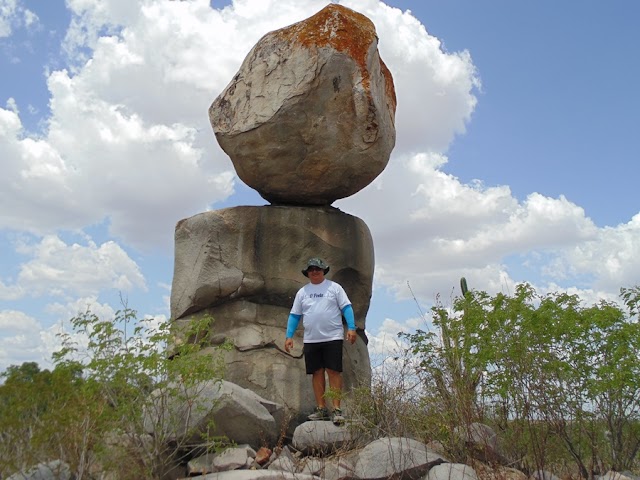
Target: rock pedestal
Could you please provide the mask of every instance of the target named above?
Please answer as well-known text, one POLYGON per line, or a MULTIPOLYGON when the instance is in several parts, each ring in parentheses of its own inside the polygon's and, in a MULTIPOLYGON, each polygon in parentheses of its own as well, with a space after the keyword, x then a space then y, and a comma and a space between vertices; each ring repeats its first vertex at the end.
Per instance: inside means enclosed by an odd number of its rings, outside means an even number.
POLYGON ((181 221, 176 227, 175 264, 171 298, 172 318, 179 323, 188 323, 196 316, 208 314, 214 318, 210 342, 214 345, 228 339, 234 347, 226 356, 227 369, 225 379, 251 390, 263 397, 287 406, 297 412, 310 412, 315 406, 309 379, 306 375, 302 353, 302 327, 294 339, 295 348, 291 355, 283 351, 288 316, 297 290, 309 281, 300 272, 310 252, 323 258, 332 267, 328 276, 343 286, 353 304, 359 337, 355 345, 344 344, 344 380, 346 388, 369 383, 371 372, 364 331, 366 315, 370 301, 374 266, 373 242, 368 228, 362 220, 333 208, 280 206, 249 207, 245 206, 206 212, 181 221))

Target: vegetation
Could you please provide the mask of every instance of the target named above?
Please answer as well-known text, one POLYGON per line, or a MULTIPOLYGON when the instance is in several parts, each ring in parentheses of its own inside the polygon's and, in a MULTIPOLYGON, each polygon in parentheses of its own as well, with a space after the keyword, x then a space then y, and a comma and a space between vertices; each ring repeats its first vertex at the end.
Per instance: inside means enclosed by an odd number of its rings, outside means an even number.
POLYGON ((461 447, 459 435, 451 435, 477 421, 492 426, 505 441, 504 452, 513 463, 527 473, 540 469, 565 470, 561 473, 589 478, 609 470, 624 471, 636 468, 640 439, 640 325, 637 317, 640 304, 640 288, 621 289, 621 298, 626 308, 604 301, 589 307, 583 306, 577 296, 561 293, 539 296, 530 285, 519 285, 513 296, 499 294, 493 297, 483 292, 469 292, 463 297, 455 299, 451 310, 437 304, 432 310, 432 328, 401 335, 408 343, 403 382, 414 379, 411 403, 420 405, 422 421, 412 428, 427 439, 439 439, 453 456, 464 456, 467 452, 461 447))
MULTIPOLYGON (((148 321, 136 319, 136 312, 124 306, 112 319, 102 320, 89 311, 71 319, 74 333, 61 335, 63 348, 54 355, 55 369, 42 371, 35 362, 10 367, 3 374, 4 384, 0 386, 0 478, 25 470, 37 463, 57 459, 69 464, 77 479, 89 478, 99 470, 109 470, 118 478, 161 478, 178 463, 186 450, 195 447, 186 443, 195 437, 189 413, 178 412, 174 415, 166 406, 167 398, 184 405, 192 405, 202 386, 223 376, 223 358, 196 354, 205 344, 211 319, 206 317, 191 324, 188 331, 177 332, 169 321, 154 327, 148 321), (179 338, 189 338, 189 342, 172 343, 173 357, 167 358, 167 345, 179 338)), ((206 436, 197 438, 197 445, 204 450, 214 447, 219 439, 206 436)))
MULTIPOLYGON (((450 309, 439 303, 432 309, 428 328, 401 335, 401 348, 375 369, 372 387, 355 391, 356 427, 378 435, 410 436, 440 443, 448 458, 466 463, 481 452, 485 461, 512 465, 528 474, 545 469, 565 478, 590 478, 608 471, 637 471, 640 446, 640 322, 640 287, 621 289, 621 304, 603 301, 586 307, 577 296, 561 293, 538 295, 530 285, 519 285, 513 296, 463 290, 464 296, 453 299, 450 309), (474 451, 465 434, 476 421, 492 427, 502 442, 493 453, 474 451)), ((175 440, 194 436, 176 436, 176 429, 190 428, 188 418, 168 418, 160 414, 168 397, 190 404, 203 382, 222 377, 223 365, 197 353, 205 344, 211 321, 208 317, 179 333, 167 322, 154 329, 135 319, 135 312, 125 308, 110 320, 101 320, 89 312, 71 319, 75 334, 63 336, 63 349, 55 355, 55 369, 42 371, 34 362, 8 368, 0 389, 0 478, 45 460, 59 459, 68 463, 79 480, 102 468, 116 473, 123 464, 122 478, 161 478, 192 445, 175 440), (168 344, 178 339, 171 347, 175 354, 170 361, 165 354, 168 344), (86 346, 73 343, 76 338, 86 338, 86 346)), ((217 439, 204 437, 196 442, 203 449, 211 447, 217 439)))

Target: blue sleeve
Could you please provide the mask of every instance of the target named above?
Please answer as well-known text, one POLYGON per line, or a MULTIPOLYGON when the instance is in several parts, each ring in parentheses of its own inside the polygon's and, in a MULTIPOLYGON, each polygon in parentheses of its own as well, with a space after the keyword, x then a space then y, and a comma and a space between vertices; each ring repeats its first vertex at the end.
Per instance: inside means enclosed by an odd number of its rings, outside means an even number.
POLYGON ((286 338, 292 338, 298 326, 301 316, 301 315, 290 313, 288 320, 286 336, 286 338))
POLYGON ((353 309, 351 305, 346 305, 342 310, 342 312, 344 316, 349 330, 356 330, 354 314, 353 309))

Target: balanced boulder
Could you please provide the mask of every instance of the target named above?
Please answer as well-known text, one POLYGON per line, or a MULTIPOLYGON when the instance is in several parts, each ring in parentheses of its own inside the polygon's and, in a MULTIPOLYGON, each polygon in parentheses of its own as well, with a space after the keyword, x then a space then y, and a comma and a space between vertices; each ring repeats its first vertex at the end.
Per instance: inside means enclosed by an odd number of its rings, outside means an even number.
POLYGON ((268 33, 252 49, 231 82, 209 108, 209 117, 218 142, 231 159, 239 177, 268 201, 278 204, 325 205, 358 192, 372 182, 385 169, 395 142, 395 116, 396 100, 392 76, 378 54, 375 27, 367 17, 340 5, 330 4, 314 16, 285 28, 268 33))

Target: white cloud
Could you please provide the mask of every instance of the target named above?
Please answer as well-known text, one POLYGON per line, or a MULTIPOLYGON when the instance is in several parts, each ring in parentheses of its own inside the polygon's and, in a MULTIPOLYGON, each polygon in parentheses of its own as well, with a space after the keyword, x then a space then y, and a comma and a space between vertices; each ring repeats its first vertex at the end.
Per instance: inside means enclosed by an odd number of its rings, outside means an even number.
POLYGON ((29 28, 38 25, 39 19, 35 13, 25 8, 20 0, 0 0, 0 38, 3 38, 11 36, 15 28, 19 28, 23 26, 29 28))
POLYGON ((32 333, 40 329, 40 325, 36 320, 22 312, 11 310, 0 311, 0 330, 4 333, 8 332, 19 333, 17 332, 26 333, 32 333))
MULTIPOLYGON (((479 181, 467 185, 442 170, 447 160, 444 155, 423 153, 409 156, 395 155, 386 171, 372 185, 356 195, 340 202, 341 208, 364 219, 369 226, 376 243, 376 285, 389 287, 401 299, 409 298, 408 281, 421 301, 433 303, 437 294, 448 296, 457 285, 459 278, 464 276, 471 281, 474 288, 492 292, 513 291, 515 283, 536 279, 512 277, 508 257, 521 256, 532 258, 536 251, 542 253, 535 263, 536 277, 544 273, 551 279, 561 276, 602 272, 603 280, 607 272, 586 259, 597 251, 609 251, 611 271, 621 264, 620 256, 625 254, 630 261, 635 243, 632 239, 638 225, 599 230, 585 214, 584 210, 563 197, 550 198, 534 192, 521 202, 513 197, 508 187, 486 187, 479 181), (586 255, 584 269, 579 267, 584 263, 578 257, 586 255), (587 254, 584 248, 595 250, 587 254)), ((632 260, 625 269, 628 280, 634 264, 632 260)))
POLYGON ((12 23, 15 19, 17 7, 17 0, 0 0, 0 38, 10 36, 12 31, 12 23))
POLYGON ((36 320, 23 312, 11 310, 2 310, 0 314, 0 371, 4 371, 9 365, 19 365, 27 361, 35 361, 44 368, 49 367, 51 354, 54 350, 56 342, 50 340, 55 337, 56 327, 43 331, 42 325, 36 320))
POLYGON ((45 295, 63 297, 82 295, 95 295, 98 291, 113 289, 125 292, 135 288, 146 289, 145 280, 138 266, 119 245, 111 241, 98 246, 90 241, 85 245, 74 244, 68 245, 56 236, 45 236, 38 244, 27 244, 19 247, 19 252, 30 255, 31 259, 20 266, 19 272, 13 285, 0 284, 0 298, 15 299, 24 296, 36 297, 45 295))
POLYGON ((49 313, 54 315, 64 325, 67 320, 89 311, 96 315, 100 318, 105 319, 113 318, 115 311, 111 305, 104 303, 102 304, 98 302, 97 297, 94 295, 92 296, 78 298, 65 304, 56 302, 47 305, 46 310, 49 313))
POLYGON ((567 276, 582 276, 586 275, 591 277, 595 288, 611 292, 617 292, 620 287, 629 287, 637 284, 640 265, 640 214, 636 214, 628 223, 612 227, 608 227, 598 230, 597 234, 588 241, 577 243, 566 248, 563 256, 559 258, 549 266, 547 274, 560 277, 567 276))
MULTIPOLYGON (((397 354, 407 348, 407 342, 398 336, 399 333, 408 333, 415 329, 416 319, 409 319, 402 323, 390 318, 385 318, 376 331, 367 331, 366 333, 369 341, 368 348, 371 355, 380 358, 385 358, 397 354)), ((421 320, 418 324, 423 323, 421 320)))

